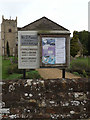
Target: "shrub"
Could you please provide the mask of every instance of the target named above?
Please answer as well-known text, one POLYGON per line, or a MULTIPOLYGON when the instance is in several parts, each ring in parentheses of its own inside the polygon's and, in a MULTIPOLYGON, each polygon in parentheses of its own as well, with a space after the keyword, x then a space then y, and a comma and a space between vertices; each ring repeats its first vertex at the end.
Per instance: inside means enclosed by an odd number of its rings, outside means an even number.
POLYGON ((17 64, 13 64, 8 67, 8 72, 7 70, 8 74, 18 73, 22 73, 22 70, 18 69, 18 65, 17 64))
POLYGON ((31 69, 27 76, 28 78, 33 79, 37 79, 41 78, 40 73, 39 75, 38 71, 32 70, 31 69))
POLYGON ((74 72, 75 71, 79 73, 83 73, 83 71, 86 67, 86 65, 82 62, 76 62, 78 61, 74 62, 71 64, 71 72, 74 72))
POLYGON ((70 42, 70 52, 71 56, 75 57, 76 54, 77 56, 77 54, 80 49, 80 47, 78 43, 78 35, 76 33, 78 32, 76 31, 73 32, 73 37, 70 42))
POLYGON ((90 72, 90 67, 87 63, 86 61, 81 61, 83 60, 79 61, 81 60, 76 60, 72 62, 70 66, 69 71, 73 73, 74 72, 76 72, 84 76, 84 77, 88 77, 87 76, 90 72))
POLYGON ((85 70, 83 70, 83 76, 86 77, 87 77, 87 74, 85 70))
POLYGON ((78 76, 81 75, 77 72, 74 72, 72 73, 78 76))
POLYGON ((18 58, 16 57, 9 57, 9 59, 12 65, 13 64, 17 64, 18 62, 18 58))

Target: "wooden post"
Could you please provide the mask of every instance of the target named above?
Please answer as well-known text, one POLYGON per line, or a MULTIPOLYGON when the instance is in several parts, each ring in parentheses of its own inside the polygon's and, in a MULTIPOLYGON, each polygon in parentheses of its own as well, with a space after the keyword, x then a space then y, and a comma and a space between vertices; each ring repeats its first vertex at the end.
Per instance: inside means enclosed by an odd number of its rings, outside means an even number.
POLYGON ((65 69, 62 69, 62 78, 65 78, 65 69))
POLYGON ((23 79, 27 78, 26 77, 26 69, 23 69, 23 79))

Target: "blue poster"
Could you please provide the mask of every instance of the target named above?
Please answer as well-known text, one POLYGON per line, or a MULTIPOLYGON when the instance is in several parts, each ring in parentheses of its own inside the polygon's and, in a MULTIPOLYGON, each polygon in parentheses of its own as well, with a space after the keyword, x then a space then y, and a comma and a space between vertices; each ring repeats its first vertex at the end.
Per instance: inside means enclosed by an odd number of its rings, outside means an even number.
POLYGON ((42 41, 42 62, 45 64, 55 64, 55 39, 53 38, 43 38, 42 41))
POLYGON ((42 62, 45 64, 65 64, 66 62, 66 57, 65 44, 66 38, 62 37, 58 38, 60 37, 56 38, 51 37, 53 38, 47 37, 43 37, 42 40, 42 62))

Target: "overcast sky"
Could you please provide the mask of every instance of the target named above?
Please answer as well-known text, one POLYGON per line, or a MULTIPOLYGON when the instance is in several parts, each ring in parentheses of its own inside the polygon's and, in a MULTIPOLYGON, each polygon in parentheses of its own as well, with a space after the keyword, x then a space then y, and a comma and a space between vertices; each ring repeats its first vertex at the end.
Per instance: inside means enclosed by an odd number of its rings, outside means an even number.
POLYGON ((11 15, 12 20, 13 19, 15 19, 17 15, 18 25, 16 26, 21 27, 22 27, 44 16, 45 16, 57 23, 70 30, 70 31, 72 34, 74 30, 80 31, 84 30, 88 30, 88 4, 89 0, 0 0, 0 25, 2 21, 2 16, 3 14, 5 19, 9 19, 11 15))

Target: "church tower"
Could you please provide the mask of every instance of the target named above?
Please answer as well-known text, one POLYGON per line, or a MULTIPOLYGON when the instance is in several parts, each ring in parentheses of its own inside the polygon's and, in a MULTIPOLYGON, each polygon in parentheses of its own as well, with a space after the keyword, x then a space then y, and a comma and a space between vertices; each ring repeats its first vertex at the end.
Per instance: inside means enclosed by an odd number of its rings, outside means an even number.
POLYGON ((17 47, 17 16, 15 20, 11 19, 12 18, 8 19, 4 19, 4 16, 2 16, 1 31, 1 41, 2 47, 1 52, 3 56, 7 56, 9 51, 10 56, 15 56, 17 49, 16 51, 17 47))

